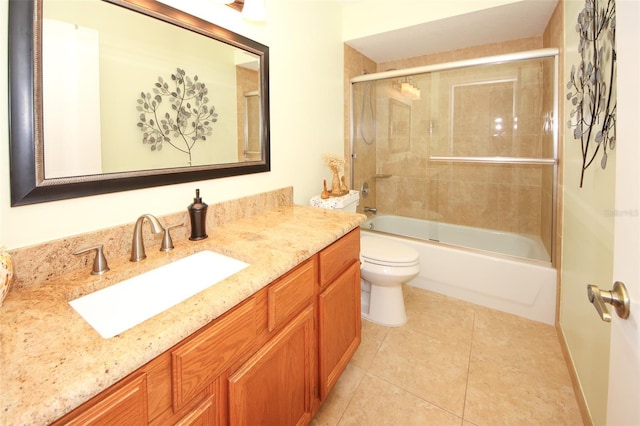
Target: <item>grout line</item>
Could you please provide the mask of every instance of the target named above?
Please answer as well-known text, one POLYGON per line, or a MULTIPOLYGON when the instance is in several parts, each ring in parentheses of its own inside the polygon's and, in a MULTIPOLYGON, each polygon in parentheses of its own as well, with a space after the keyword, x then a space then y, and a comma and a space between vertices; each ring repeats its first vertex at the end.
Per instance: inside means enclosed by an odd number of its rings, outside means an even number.
POLYGON ((365 371, 368 371, 375 358, 383 345, 388 336, 391 327, 383 326, 372 322, 367 320, 364 318, 361 319, 364 321, 368 321, 368 322, 377 326, 384 327, 385 330, 384 334, 382 338, 375 348, 373 352, 373 357, 372 355, 371 359, 367 364, 365 371))
MULTIPOLYGON (((386 329, 385 330, 383 338, 380 341, 375 348, 373 355, 365 368, 359 366, 355 364, 352 364, 353 367, 362 370, 364 374, 353 391, 349 394, 348 400, 338 418, 336 424, 336 426, 340 424, 351 403, 361 386, 365 376, 370 373, 369 370, 373 362, 384 342, 387 339, 390 327, 386 327, 382 326, 386 329)), ((364 318, 362 318, 362 321, 369 321, 364 318)), ((351 364, 352 360, 348 363, 351 364)), ((369 323, 376 324, 371 322, 369 323)))
MULTIPOLYGON (((347 403, 345 404, 344 408, 338 417, 336 424, 336 426, 338 426, 342 420, 350 405, 353 399, 357 393, 361 386, 365 376, 366 376, 367 372, 367 370, 363 370, 364 372, 363 376, 360 379, 357 385, 353 391, 347 399, 348 399, 347 403)), ((353 367, 356 368, 361 368, 354 365, 353 367)))
POLYGON ((431 401, 427 400, 411 391, 391 382, 384 378, 378 375, 373 372, 367 370, 366 373, 376 378, 389 384, 389 385, 402 390, 403 391, 430 405, 448 413, 460 419, 462 424, 463 417, 447 408, 441 406, 431 401))
MULTIPOLYGON (((373 362, 383 344, 389 337, 389 333, 393 327, 386 327, 385 336, 381 339, 380 343, 376 349, 371 361, 365 370, 365 373, 385 382, 392 386, 397 388, 409 394, 430 405, 446 412, 460 419, 461 426, 464 420, 463 416, 464 412, 464 400, 463 405, 462 415, 452 411, 449 409, 441 406, 432 401, 427 400, 408 389, 391 382, 379 375, 374 371, 370 369, 373 362)), ((447 342, 440 338, 410 327, 406 325, 397 328, 402 329, 425 336, 431 339, 443 342, 447 342)), ((468 383, 469 362, 468 360, 467 369, 467 381, 468 383)), ((469 357, 470 359, 471 341, 470 339, 469 350, 469 357)), ((466 397, 466 386, 465 388, 465 399, 466 397)), ((475 309, 474 311, 474 320, 475 318, 475 309)))
POLYGON ((476 316, 476 311, 474 308, 473 313, 471 339, 469 347, 468 359, 467 368, 467 378, 465 388, 464 398, 463 403, 462 415, 463 423, 465 420, 465 415, 467 403, 467 396, 469 388, 471 358, 473 350, 476 320, 477 314, 476 316))

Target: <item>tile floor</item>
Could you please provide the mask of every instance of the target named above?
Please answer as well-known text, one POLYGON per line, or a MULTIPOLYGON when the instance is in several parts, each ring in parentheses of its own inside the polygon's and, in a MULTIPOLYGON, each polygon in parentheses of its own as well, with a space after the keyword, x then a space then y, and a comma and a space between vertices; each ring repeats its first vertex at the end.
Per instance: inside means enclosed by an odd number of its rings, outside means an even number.
POLYGON ((310 425, 465 425, 582 425, 582 421, 554 327, 458 300, 413 287, 405 287, 405 294, 408 322, 404 327, 389 328, 363 320, 361 345, 334 388, 312 421, 310 425))

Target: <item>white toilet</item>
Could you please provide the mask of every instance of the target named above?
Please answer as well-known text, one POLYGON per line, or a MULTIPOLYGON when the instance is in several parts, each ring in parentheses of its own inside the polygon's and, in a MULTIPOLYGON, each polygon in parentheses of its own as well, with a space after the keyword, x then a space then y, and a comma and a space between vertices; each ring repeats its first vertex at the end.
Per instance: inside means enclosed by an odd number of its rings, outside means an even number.
POLYGON ((402 288, 402 284, 416 277, 419 273, 419 253, 407 245, 385 239, 368 235, 361 237, 361 276, 363 281, 362 286, 362 316, 370 321, 387 326, 403 326, 407 321, 402 288))
MULTIPOLYGON (((416 277, 419 272, 419 253, 407 245, 375 236, 363 235, 361 239, 360 255, 361 261, 361 300, 363 318, 385 326, 403 326, 407 321, 402 289, 402 284, 416 277)), ((324 200, 319 196, 313 197, 309 204, 313 206, 355 213, 359 202, 359 191, 351 190, 349 194, 341 197, 332 197, 324 200)))

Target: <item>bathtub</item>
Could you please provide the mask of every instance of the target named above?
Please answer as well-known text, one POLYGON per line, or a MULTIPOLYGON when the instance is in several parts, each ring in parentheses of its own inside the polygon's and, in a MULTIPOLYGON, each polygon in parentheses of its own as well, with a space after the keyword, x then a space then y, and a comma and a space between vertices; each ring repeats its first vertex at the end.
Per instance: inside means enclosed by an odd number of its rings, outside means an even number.
POLYGON ((374 215, 361 225, 362 235, 371 235, 404 243, 418 251, 420 259, 420 274, 407 284, 533 320, 553 325, 555 321, 556 291, 556 270, 552 267, 545 249, 540 240, 521 235, 389 215, 374 215))

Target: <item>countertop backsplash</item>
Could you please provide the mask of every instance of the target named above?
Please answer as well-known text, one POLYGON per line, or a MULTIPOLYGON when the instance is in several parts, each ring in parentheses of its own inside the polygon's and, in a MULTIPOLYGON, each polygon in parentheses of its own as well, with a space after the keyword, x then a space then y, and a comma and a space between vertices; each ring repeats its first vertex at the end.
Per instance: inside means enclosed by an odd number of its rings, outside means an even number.
MULTIPOLYGON (((95 253, 89 253, 74 256, 73 252, 83 248, 102 244, 107 261, 129 257, 134 225, 140 215, 153 212, 132 212, 132 222, 106 229, 81 234, 9 251, 13 258, 15 267, 15 276, 12 288, 15 289, 43 283, 59 275, 83 269, 90 273, 95 253)), ((208 233, 215 233, 215 227, 228 222, 293 204, 293 187, 286 187, 271 191, 209 205, 206 220, 208 233)), ((189 243, 190 229, 189 217, 186 206, 183 211, 161 216, 156 216, 164 227, 180 224, 185 225, 171 229, 171 236, 175 245, 189 243)), ((143 231, 143 237, 146 250, 159 250, 162 240, 162 234, 153 235, 145 223, 143 231)))

